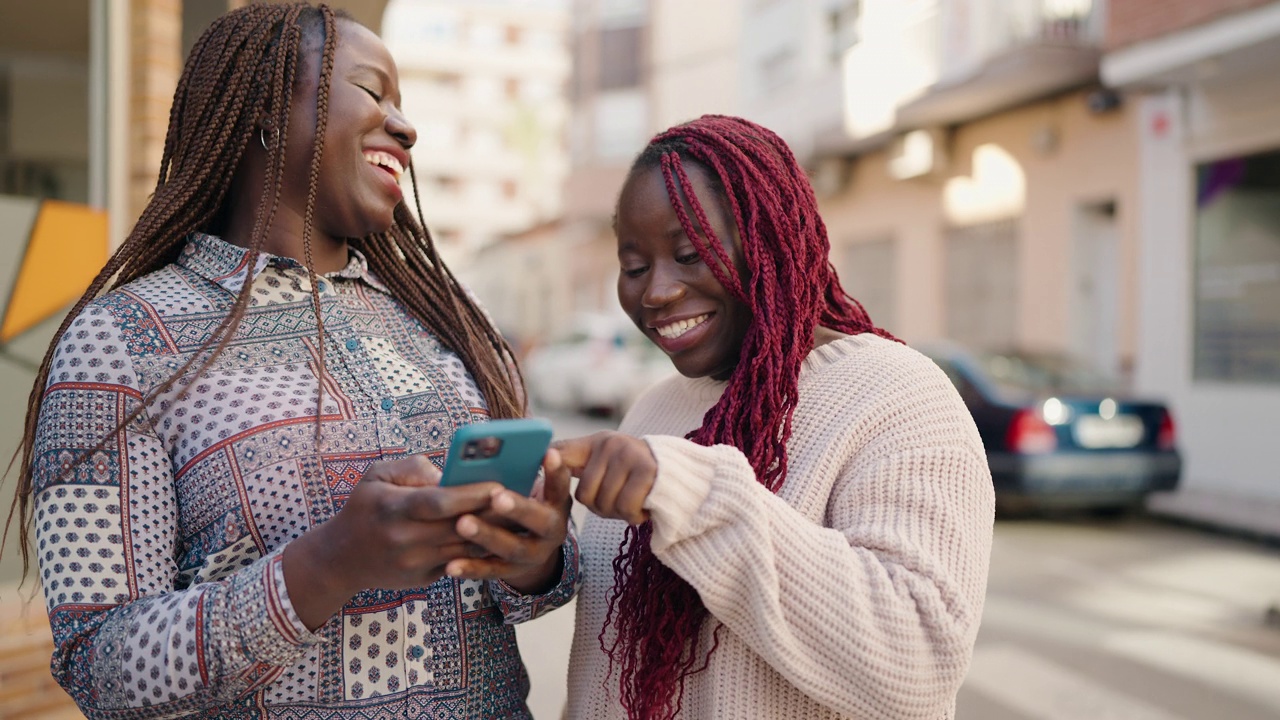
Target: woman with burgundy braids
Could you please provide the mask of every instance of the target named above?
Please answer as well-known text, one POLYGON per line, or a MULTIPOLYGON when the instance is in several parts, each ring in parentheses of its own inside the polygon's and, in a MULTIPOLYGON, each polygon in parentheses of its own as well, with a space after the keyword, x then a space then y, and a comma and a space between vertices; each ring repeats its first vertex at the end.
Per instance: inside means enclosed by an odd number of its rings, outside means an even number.
POLYGON ((789 149, 773 132, 739 118, 706 116, 658 135, 638 157, 620 194, 616 215, 620 304, 642 331, 668 354, 681 374, 650 389, 624 418, 620 430, 558 443, 564 461, 579 479, 575 496, 593 511, 582 531, 584 570, 570 670, 569 715, 573 718, 868 718, 937 720, 950 717, 971 656, 983 605, 993 521, 993 489, 975 425, 946 377, 933 363, 874 326, 861 306, 843 291, 828 260, 829 244, 810 184, 789 149))
POLYGON ((441 489, 438 467, 458 426, 524 413, 524 398, 508 346, 444 265, 419 217, 406 207, 398 181, 417 135, 401 111, 396 64, 373 32, 321 5, 253 4, 217 19, 194 46, 176 90, 156 188, 136 226, 69 315, 44 360, 28 411, 15 509, 36 540, 23 554, 36 556, 55 641, 52 673, 90 718, 320 718, 527 717, 528 681, 511 626, 570 600, 579 578, 576 542, 568 530, 569 476, 554 452, 548 453, 544 489, 538 499, 518 496, 493 483, 441 489), (481 578, 459 578, 462 558, 485 564, 481 578))

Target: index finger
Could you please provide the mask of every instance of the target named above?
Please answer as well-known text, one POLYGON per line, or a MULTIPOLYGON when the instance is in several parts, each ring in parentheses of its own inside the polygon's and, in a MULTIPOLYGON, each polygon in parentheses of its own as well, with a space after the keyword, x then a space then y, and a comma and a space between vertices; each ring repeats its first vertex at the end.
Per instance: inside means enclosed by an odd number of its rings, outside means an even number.
POLYGON ((484 482, 447 487, 437 487, 433 486, 412 489, 405 501, 405 514, 408 518, 427 522, 453 518, 466 513, 473 513, 487 508, 496 489, 502 488, 498 483, 484 482))
POLYGON ((559 440, 552 443, 551 447, 558 451, 562 462, 572 471, 581 470, 589 461, 592 453, 592 449, 599 434, 589 436, 559 440))

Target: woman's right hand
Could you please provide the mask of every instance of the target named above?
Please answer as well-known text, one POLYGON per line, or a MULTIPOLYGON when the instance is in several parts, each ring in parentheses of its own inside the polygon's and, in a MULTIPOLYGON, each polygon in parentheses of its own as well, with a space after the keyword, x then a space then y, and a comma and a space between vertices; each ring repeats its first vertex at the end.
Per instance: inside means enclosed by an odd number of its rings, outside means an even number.
POLYGON ((444 488, 439 487, 440 471, 422 454, 371 465, 338 514, 290 543, 282 556, 288 596, 302 622, 312 631, 322 625, 355 594, 370 587, 397 589, 428 586, 443 576, 444 566, 451 560, 471 555, 466 541, 454 529, 459 515, 487 510, 497 483, 480 483, 444 488))

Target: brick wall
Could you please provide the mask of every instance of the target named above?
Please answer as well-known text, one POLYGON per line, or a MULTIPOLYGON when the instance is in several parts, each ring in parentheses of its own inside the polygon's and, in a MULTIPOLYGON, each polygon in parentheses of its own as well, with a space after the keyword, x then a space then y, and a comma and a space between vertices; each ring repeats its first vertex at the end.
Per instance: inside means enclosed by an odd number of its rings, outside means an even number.
POLYGON ((1107 50, 1113 50, 1195 26, 1235 13, 1273 3, 1280 0, 1107 0, 1107 50))
POLYGON ((129 109, 129 210, 131 218, 136 219, 154 190, 162 154, 172 97, 181 71, 182 4, 180 0, 133 0, 131 7, 130 49, 131 87, 129 109))

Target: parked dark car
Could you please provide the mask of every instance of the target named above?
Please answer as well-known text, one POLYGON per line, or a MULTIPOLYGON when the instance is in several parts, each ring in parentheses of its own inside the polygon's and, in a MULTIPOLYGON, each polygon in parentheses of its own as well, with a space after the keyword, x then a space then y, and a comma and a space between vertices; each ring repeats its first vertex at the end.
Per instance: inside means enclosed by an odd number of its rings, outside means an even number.
POLYGON ((1140 505, 1148 493, 1176 489, 1182 468, 1172 415, 1164 403, 1128 398, 1113 380, 1066 356, 1044 353, 1014 352, 972 352, 953 346, 921 347, 950 377, 973 416, 985 446, 1000 510, 1008 512, 1055 508, 1089 509, 1119 511, 1140 505))

